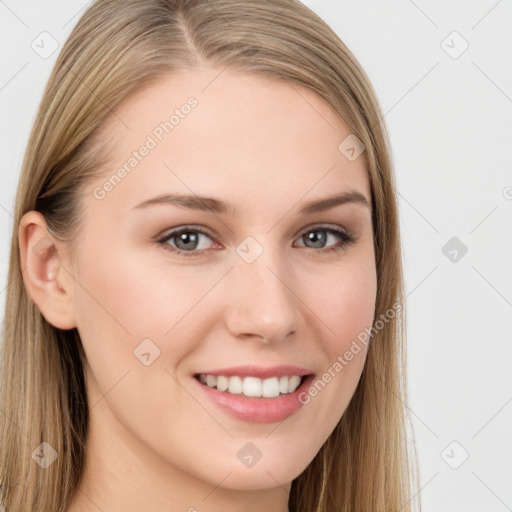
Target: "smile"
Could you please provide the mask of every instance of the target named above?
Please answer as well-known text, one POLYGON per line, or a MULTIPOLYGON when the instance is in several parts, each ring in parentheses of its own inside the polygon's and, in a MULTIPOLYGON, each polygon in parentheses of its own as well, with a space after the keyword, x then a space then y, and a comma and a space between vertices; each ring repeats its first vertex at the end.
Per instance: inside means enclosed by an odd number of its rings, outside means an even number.
POLYGON ((298 388, 305 377, 297 375, 287 375, 279 377, 275 376, 263 379, 253 376, 236 376, 213 375, 201 373, 196 377, 202 383, 219 391, 250 397, 254 397, 273 398, 285 394, 293 393, 298 388))

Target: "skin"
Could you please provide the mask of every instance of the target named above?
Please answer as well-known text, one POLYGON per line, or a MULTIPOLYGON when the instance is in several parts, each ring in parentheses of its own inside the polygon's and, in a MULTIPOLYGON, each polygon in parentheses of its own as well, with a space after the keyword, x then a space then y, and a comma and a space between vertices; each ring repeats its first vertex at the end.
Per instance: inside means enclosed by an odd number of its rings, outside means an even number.
POLYGON ((85 475, 69 511, 245 511, 286 511, 291 482, 306 468, 341 418, 359 381, 367 352, 364 348, 307 404, 280 423, 258 424, 232 418, 206 397, 191 376, 196 372, 251 363, 266 366, 294 363, 320 376, 345 352, 359 333, 372 324, 377 291, 371 210, 360 203, 347 203, 321 213, 298 214, 303 203, 348 191, 358 191, 372 204, 364 157, 349 162, 337 147, 352 131, 322 98, 304 87, 226 70, 202 68, 166 77, 128 98, 103 125, 104 136, 113 140, 112 165, 83 191, 84 215, 73 261, 66 245, 51 237, 39 212, 27 212, 20 225, 20 247, 26 288, 47 320, 60 329, 78 328, 88 360, 85 368, 90 414, 90 428, 85 475), (154 128, 192 95, 199 103, 103 200, 93 194, 143 143, 154 128), (239 211, 235 217, 164 204, 134 210, 135 205, 166 192, 211 196, 228 202, 239 211), (199 235, 198 256, 186 257, 170 252, 164 247, 184 248, 176 238, 159 243, 155 238, 185 224, 209 228, 216 236, 199 235), (325 250, 342 243, 336 236, 320 230, 326 242, 315 245, 301 235, 316 231, 318 224, 350 231, 357 241, 332 252, 325 250), (147 337, 160 349, 160 356, 147 367, 134 356, 134 350, 147 337), (235 250, 250 235, 264 251, 250 265, 235 250), (250 440, 263 457, 249 469, 235 455, 250 440), (50 240, 49 248, 37 252, 44 240, 50 240))

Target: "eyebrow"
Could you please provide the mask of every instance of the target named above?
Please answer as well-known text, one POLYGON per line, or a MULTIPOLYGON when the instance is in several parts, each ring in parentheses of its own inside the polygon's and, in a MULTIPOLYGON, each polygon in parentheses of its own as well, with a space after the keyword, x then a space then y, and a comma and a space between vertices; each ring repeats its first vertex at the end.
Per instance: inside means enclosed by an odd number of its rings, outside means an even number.
MULTIPOLYGON (((164 194, 147 200, 137 205, 132 209, 140 209, 155 205, 167 204, 195 210, 208 211, 218 214, 229 215, 236 215, 236 210, 228 203, 222 200, 211 197, 206 197, 194 195, 170 194, 164 194)), ((360 204, 372 211, 372 207, 366 197, 358 191, 346 191, 346 192, 318 200, 314 200, 304 203, 298 213, 309 214, 326 211, 345 204, 360 204)))

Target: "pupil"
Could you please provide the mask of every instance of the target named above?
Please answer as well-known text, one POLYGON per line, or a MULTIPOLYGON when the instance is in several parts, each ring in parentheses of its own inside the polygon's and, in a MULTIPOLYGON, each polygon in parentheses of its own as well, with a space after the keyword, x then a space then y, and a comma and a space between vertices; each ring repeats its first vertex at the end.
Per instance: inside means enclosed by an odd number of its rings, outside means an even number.
POLYGON ((194 244, 197 244, 198 240, 198 237, 196 233, 190 232, 184 232, 177 236, 177 246, 181 249, 190 249, 194 250, 195 248, 194 244), (180 244, 186 244, 184 246, 182 245, 180 248, 180 244))
POLYGON ((317 248, 319 247, 322 248, 326 240, 326 233, 320 230, 318 231, 313 231, 306 235, 307 239, 314 244, 318 244, 314 246, 317 248))

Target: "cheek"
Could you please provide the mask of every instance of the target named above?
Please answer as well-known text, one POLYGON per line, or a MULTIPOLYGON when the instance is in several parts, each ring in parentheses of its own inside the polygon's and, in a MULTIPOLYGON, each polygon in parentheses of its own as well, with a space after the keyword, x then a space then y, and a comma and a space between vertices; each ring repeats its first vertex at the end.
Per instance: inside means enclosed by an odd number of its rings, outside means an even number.
POLYGON ((319 420, 323 421, 327 433, 334 427, 346 408, 359 381, 364 365, 368 347, 368 333, 374 321, 377 286, 377 279, 375 270, 370 259, 367 265, 347 265, 338 271, 315 281, 318 286, 315 293, 309 294, 313 301, 311 309, 318 313, 316 325, 323 325, 322 348, 325 356, 322 372, 318 374, 308 393, 303 399, 307 402, 313 400, 319 407, 319 420), (323 293, 318 293, 321 288, 323 293))
POLYGON ((223 274, 224 270, 200 272, 199 267, 169 269, 147 262, 134 252, 128 257, 128 251, 97 251, 82 262, 80 269, 80 283, 76 291, 76 303, 78 326, 88 363, 98 387, 98 393, 102 395, 114 386, 128 391, 122 396, 145 402, 145 397, 138 397, 137 392, 151 388, 168 390, 174 384, 166 370, 174 374, 180 367, 180 362, 196 349, 207 333, 206 321, 212 306, 207 294, 223 274), (128 371, 130 375, 123 383, 116 384, 128 371))
POLYGON ((376 287, 364 279, 360 280, 355 279, 352 283, 346 282, 342 289, 332 298, 337 307, 329 309, 331 323, 336 334, 337 344, 337 350, 342 349, 373 323, 375 309, 376 287))
MULTIPOLYGON (((98 251, 94 254, 90 254, 87 260, 82 260, 75 300, 79 330, 92 378, 90 392, 91 403, 105 402, 124 423, 137 425, 142 434, 147 427, 147 418, 160 418, 165 408, 169 408, 169 397, 173 396, 173 408, 185 409, 190 400, 188 394, 181 395, 179 388, 166 370, 173 374, 180 361, 193 351, 203 337, 196 334, 198 303, 218 278, 210 272, 209 280, 191 279, 192 270, 171 272, 145 263, 134 254, 128 257, 125 251, 98 251), (133 417, 133 407, 140 411, 146 411, 139 417, 133 417), (108 400, 103 401, 101 397, 108 394, 108 400), (104 258, 101 253, 109 255, 104 258)), ((188 429, 182 425, 185 433, 188 429)))
POLYGON ((377 280, 375 268, 371 259, 367 265, 348 265, 338 272, 331 273, 320 283, 316 280, 317 285, 322 284, 323 293, 312 294, 315 300, 313 310, 318 313, 319 318, 325 326, 324 348, 329 357, 329 360, 334 361, 338 355, 348 349, 354 339, 372 325, 374 317, 377 288, 377 280))
POLYGON ((132 344, 145 338, 162 339, 165 334, 173 330, 201 298, 211 285, 198 279, 190 280, 190 273, 177 270, 174 274, 156 269, 150 265, 142 264, 140 258, 124 256, 110 251, 109 256, 93 255, 82 265, 80 275, 81 286, 77 287, 76 305, 83 328, 92 329, 97 339, 107 336, 115 338, 112 343, 119 348, 124 347, 128 338, 132 344))

